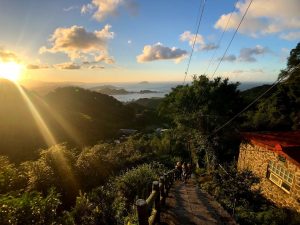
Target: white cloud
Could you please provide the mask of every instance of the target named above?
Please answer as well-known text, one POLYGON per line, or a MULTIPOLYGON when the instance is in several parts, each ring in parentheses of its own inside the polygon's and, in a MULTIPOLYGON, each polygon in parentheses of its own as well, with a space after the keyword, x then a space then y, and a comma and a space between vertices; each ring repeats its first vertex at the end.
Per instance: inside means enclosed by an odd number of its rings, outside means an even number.
POLYGON ((15 53, 11 51, 5 50, 0 47, 0 61, 5 62, 13 61, 18 62, 19 60, 16 54, 15 53))
POLYGON ((297 32, 291 32, 283 34, 280 35, 280 38, 291 41, 296 40, 300 40, 300 31, 295 31, 297 32))
POLYGON ((92 13, 92 12, 96 7, 92 4, 88 3, 90 4, 83 5, 81 9, 81 13, 84 14, 88 13, 92 13))
POLYGON ((80 69, 81 67, 81 66, 72 62, 65 62, 67 63, 55 64, 54 66, 55 68, 62 69, 69 69, 73 70, 76 69, 80 69))
MULTIPOLYGON (((300 6, 300 0, 289 0, 288 2, 285 0, 255 0, 250 7, 248 12, 239 30, 240 33, 246 34, 254 37, 281 32, 287 32, 296 31, 300 29, 300 16, 299 12, 300 6)), ((228 25, 228 29, 235 29, 240 21, 250 1, 251 0, 245 0, 236 4, 236 11, 232 13, 232 16, 229 24, 228 25)), ((221 16, 215 24, 215 28, 224 30, 226 26, 230 13, 221 16)))
POLYGON ((52 35, 50 39, 50 43, 51 47, 48 48, 44 46, 40 48, 40 53, 50 52, 51 53, 56 53, 61 52, 67 54, 70 58, 72 60, 87 57, 91 57, 98 58, 102 58, 104 62, 106 58, 111 58, 108 53, 107 47, 108 41, 114 37, 114 33, 110 31, 111 26, 107 25, 101 30, 95 30, 94 32, 90 32, 86 31, 84 27, 74 25, 74 26, 67 28, 57 28, 52 35))
POLYGON ((64 8, 63 11, 67 12, 80 8, 77 6, 69 6, 71 7, 64 8))
POLYGON ((141 63, 146 62, 160 60, 169 60, 169 59, 173 60, 177 63, 184 59, 187 55, 187 51, 183 50, 173 47, 171 48, 163 46, 161 43, 159 43, 152 45, 148 45, 144 46, 143 52, 142 54, 137 56, 137 62, 141 63))
POLYGON ((118 14, 118 9, 123 6, 128 10, 134 14, 136 14, 137 9, 137 5, 134 0, 92 0, 92 2, 82 6, 81 11, 82 14, 89 13, 93 13, 93 18, 97 20, 98 21, 102 21, 108 17, 109 16, 118 14))
POLYGON ((127 41, 128 44, 132 44, 132 41, 130 40, 127 41))
POLYGON ((195 41, 195 50, 207 50, 205 51, 212 50, 218 48, 218 46, 212 43, 206 44, 203 36, 199 34, 197 36, 189 31, 186 31, 180 35, 180 40, 183 41, 188 41, 189 45, 192 47, 195 41))

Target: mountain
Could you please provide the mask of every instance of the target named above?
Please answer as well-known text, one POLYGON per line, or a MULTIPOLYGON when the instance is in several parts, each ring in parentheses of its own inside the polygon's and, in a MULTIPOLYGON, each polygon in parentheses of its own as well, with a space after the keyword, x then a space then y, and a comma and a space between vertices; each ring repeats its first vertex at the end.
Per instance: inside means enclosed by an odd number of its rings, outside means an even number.
MULTIPOLYGON (((266 84, 259 86, 248 89, 241 92, 241 96, 243 97, 247 104, 251 103, 252 101, 260 95, 262 94, 269 89, 272 85, 266 84)), ((262 98, 267 98, 269 96, 273 93, 275 92, 276 88, 275 88, 269 92, 262 98)))
POLYGON ((74 86, 84 87, 85 85, 89 85, 88 84, 81 82, 67 82, 69 81, 63 82, 47 82, 35 80, 27 79, 21 81, 20 84, 21 85, 27 89, 28 89, 35 92, 40 95, 43 96, 54 90, 59 87, 74 86))
POLYGON ((90 88, 88 89, 95 91, 96 91, 103 94, 110 95, 118 95, 135 94, 142 94, 155 93, 159 93, 156 91, 147 90, 133 91, 128 91, 122 88, 120 88, 110 85, 101 85, 103 86, 98 86, 90 88))
POLYGON ((97 86, 89 89, 103 94, 110 95, 121 95, 134 93, 135 92, 130 92, 122 88, 120 88, 110 85, 105 85, 101 86, 97 86))
POLYGON ((0 114, 0 155, 7 155, 11 161, 16 162, 38 158, 38 150, 41 148, 46 148, 47 144, 42 133, 49 137, 49 132, 56 143, 66 142, 73 146, 86 146, 93 145, 102 140, 115 137, 120 128, 130 128, 129 126, 136 117, 133 110, 110 96, 77 87, 60 87, 49 93, 45 96, 41 97, 23 87, 19 87, 10 81, 1 79, 0 82, 0 103, 1 107, 0 114))

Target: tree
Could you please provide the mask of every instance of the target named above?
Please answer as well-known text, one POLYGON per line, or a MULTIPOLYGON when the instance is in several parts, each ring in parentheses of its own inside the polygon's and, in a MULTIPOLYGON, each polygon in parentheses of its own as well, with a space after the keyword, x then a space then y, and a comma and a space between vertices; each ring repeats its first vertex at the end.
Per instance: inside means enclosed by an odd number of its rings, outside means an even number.
MULTIPOLYGON (((209 80, 204 74, 198 77, 195 76, 191 85, 178 86, 173 89, 171 93, 167 95, 160 107, 160 113, 171 118, 175 127, 184 127, 191 130, 190 134, 200 135, 204 138, 211 137, 203 143, 210 143, 210 144, 214 150, 217 159, 222 160, 233 159, 234 152, 236 152, 239 142, 237 142, 235 129, 238 125, 239 121, 235 121, 228 126, 226 128, 215 134, 214 131, 235 115, 242 108, 242 100, 240 96, 240 92, 237 89, 239 83, 230 83, 228 79, 223 79, 219 77, 213 80, 209 80)), ((192 136, 187 135, 186 139, 192 139, 192 136)), ((207 146, 203 146, 204 149, 208 149, 207 146)), ((211 151, 210 153, 210 158, 216 158, 211 156, 211 151)))
POLYGON ((251 128, 257 130, 292 130, 300 129, 300 44, 299 42, 295 49, 291 49, 290 55, 287 60, 287 65, 285 69, 281 71, 277 78, 282 81, 274 88, 274 90, 271 95, 265 98, 261 99, 256 108, 252 111, 248 113, 248 121, 247 128, 251 128))

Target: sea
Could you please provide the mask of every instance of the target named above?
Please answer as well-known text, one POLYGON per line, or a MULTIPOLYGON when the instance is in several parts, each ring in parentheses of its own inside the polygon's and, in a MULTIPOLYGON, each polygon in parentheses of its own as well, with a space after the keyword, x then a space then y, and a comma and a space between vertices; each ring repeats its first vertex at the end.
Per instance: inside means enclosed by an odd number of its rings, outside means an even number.
MULTIPOLYGON (((139 83, 108 83, 95 84, 92 86, 103 85, 111 85, 117 88, 122 88, 129 92, 139 92, 142 90, 146 90, 153 91, 153 93, 143 93, 145 94, 137 93, 132 93, 120 95, 110 95, 113 97, 122 102, 129 102, 137 100, 141 98, 162 98, 167 94, 171 92, 172 88, 174 88, 179 85, 180 85, 184 84, 181 82, 143 82, 139 83)), ((239 85, 238 89, 242 91, 245 90, 268 83, 254 82, 244 82, 239 85)))

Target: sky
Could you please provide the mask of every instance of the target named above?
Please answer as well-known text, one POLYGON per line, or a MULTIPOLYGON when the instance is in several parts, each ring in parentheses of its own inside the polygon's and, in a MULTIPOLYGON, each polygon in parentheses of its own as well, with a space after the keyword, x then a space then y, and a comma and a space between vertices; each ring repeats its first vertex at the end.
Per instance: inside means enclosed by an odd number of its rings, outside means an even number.
MULTIPOLYGON (((0 0, 0 63, 4 63, 12 60, 23 65, 22 78, 50 82, 72 81, 77 82, 129 82, 152 81, 183 81, 194 41, 195 46, 187 76, 188 81, 195 74, 206 74, 211 78, 250 1, 250 0, 152 0, 27 0, 0 0), (197 20, 203 8, 203 13, 198 35, 196 39, 197 20), (223 37, 220 41, 223 32, 223 37)), ((214 76, 229 77, 232 81, 267 82, 275 81, 280 70, 285 68, 287 58, 291 49, 295 47, 300 38, 300 0, 254 0, 246 16, 214 76)))

